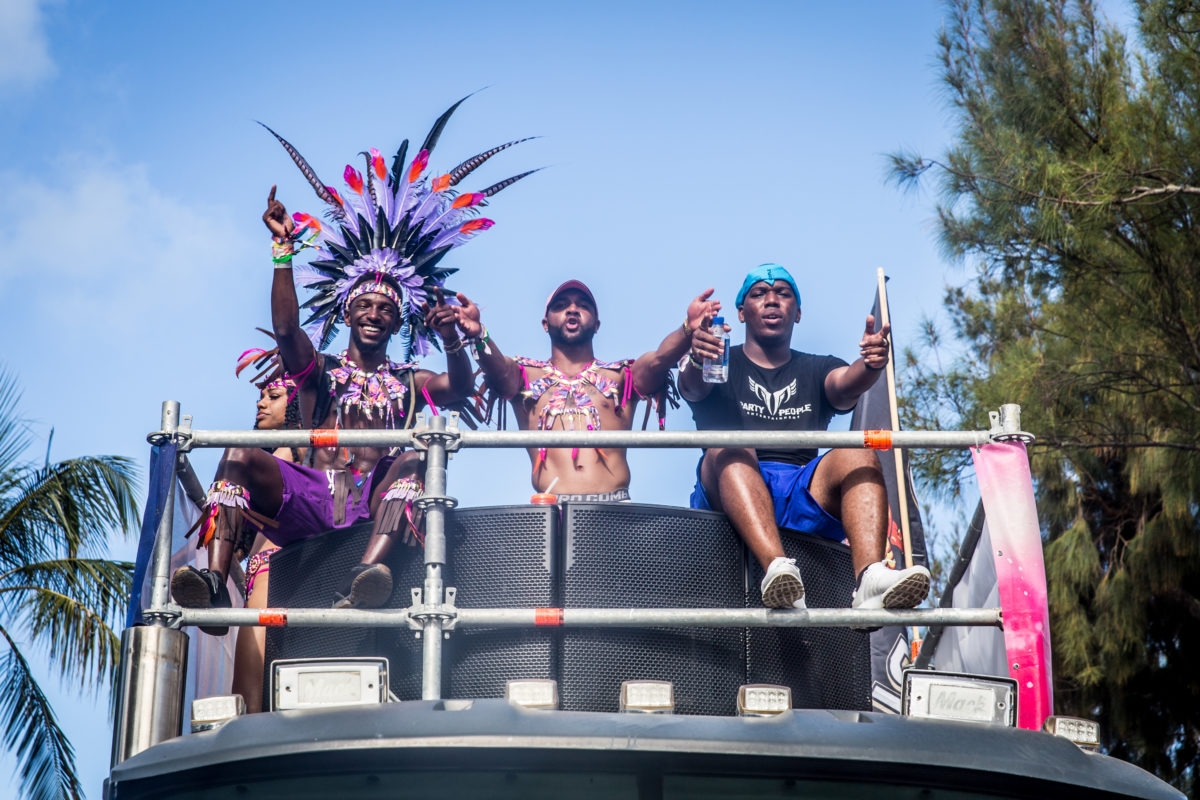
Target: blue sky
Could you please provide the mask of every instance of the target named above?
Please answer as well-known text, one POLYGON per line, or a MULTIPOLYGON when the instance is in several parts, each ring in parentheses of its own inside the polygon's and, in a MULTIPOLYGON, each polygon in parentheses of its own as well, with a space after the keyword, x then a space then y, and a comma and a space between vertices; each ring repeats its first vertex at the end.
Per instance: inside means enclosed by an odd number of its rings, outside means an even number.
MULTIPOLYGON (((548 291, 570 276, 590 283, 601 309, 597 356, 610 360, 651 350, 681 320, 689 299, 711 285, 729 306, 745 271, 766 260, 788 265, 799 282, 804 309, 794 347, 853 357, 880 266, 888 271, 896 340, 901 347, 916 335, 920 314, 937 314, 944 285, 965 275, 939 258, 933 232, 933 197, 903 194, 886 183, 886 154, 903 148, 939 155, 950 138, 933 56, 943 12, 937 2, 560 3, 86 3, 79 0, 0 0, 0 215, 3 366, 20 380, 40 459, 51 426, 55 460, 82 454, 124 454, 147 463, 146 433, 157 426, 161 401, 177 399, 199 428, 249 428, 255 391, 232 374, 236 355, 263 339, 253 328, 269 323, 270 248, 259 217, 272 182, 291 210, 318 211, 318 203, 281 148, 253 121, 261 119, 294 143, 330 184, 359 151, 375 146, 389 155, 406 136, 419 142, 436 116, 456 99, 481 89, 453 118, 431 162, 443 169, 495 144, 525 136, 542 137, 504 153, 479 172, 478 187, 531 167, 546 168, 494 198, 488 213, 497 226, 453 254, 454 286, 480 303, 486 324, 507 353, 544 357, 549 348, 539 320, 548 291)), ((450 468, 450 490, 465 506, 524 502, 530 491, 524 453, 486 451, 457 455, 450 468)), ((104 705, 62 690, 46 681, 75 745, 88 797, 99 798, 111 743, 104 705)), ((694 453, 633 454, 633 496, 638 501, 683 504, 691 487, 694 453)), ((218 455, 199 452, 194 461, 206 480, 218 455)), ((667 421, 672 429, 692 428, 689 415, 678 410, 667 421)), ((132 558, 133 542, 114 541, 113 555, 132 558)))

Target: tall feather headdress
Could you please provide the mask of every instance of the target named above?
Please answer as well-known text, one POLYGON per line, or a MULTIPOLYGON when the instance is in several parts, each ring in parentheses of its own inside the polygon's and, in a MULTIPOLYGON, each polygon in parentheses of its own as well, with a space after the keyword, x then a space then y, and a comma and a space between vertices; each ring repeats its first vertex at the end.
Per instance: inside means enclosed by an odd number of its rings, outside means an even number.
POLYGON ((490 197, 537 170, 520 173, 476 192, 460 192, 454 187, 494 155, 531 137, 507 142, 471 157, 443 175, 432 177, 426 173, 430 156, 448 120, 465 97, 446 110, 433 125, 416 155, 406 163, 409 140, 403 140, 388 170, 378 149, 360 153, 366 160, 365 174, 347 164, 343 176, 348 190, 344 196, 323 182, 297 149, 268 126, 262 125, 281 143, 325 205, 327 223, 308 213, 294 213, 298 243, 317 249, 317 259, 295 268, 296 282, 315 293, 301 306, 312 310, 303 327, 320 350, 329 347, 350 300, 364 291, 381 291, 396 300, 402 323, 397 339, 401 363, 428 352, 430 343, 441 346, 425 325, 421 307, 456 269, 439 266, 447 252, 495 224, 479 213, 490 197))

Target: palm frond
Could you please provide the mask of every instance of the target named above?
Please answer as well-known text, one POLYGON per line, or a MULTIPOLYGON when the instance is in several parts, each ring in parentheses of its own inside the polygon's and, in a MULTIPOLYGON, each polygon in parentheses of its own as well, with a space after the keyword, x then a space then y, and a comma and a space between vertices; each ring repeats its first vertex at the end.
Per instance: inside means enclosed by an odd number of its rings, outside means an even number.
POLYGON ((5 748, 16 757, 21 797, 41 800, 83 797, 83 789, 77 777, 74 752, 49 703, 33 675, 29 665, 6 630, 0 626, 0 636, 8 643, 8 651, 0 661, 0 723, 3 727, 5 748))
POLYGON ((26 421, 18 416, 16 408, 20 398, 20 392, 14 376, 7 369, 0 368, 0 475, 6 474, 29 445, 30 439, 26 426, 26 421))
POLYGON ((100 552, 106 547, 108 535, 115 529, 126 535, 137 529, 138 511, 134 488, 138 471, 132 459, 118 456, 95 456, 66 460, 41 469, 16 468, 22 474, 16 489, 0 496, 0 569, 34 560, 46 560, 61 554, 72 557, 100 552))
POLYGON ((131 589, 134 564, 101 560, 67 559, 34 564, 0 575, 0 605, 10 626, 19 625, 28 629, 32 640, 44 646, 53 656, 62 675, 85 688, 94 689, 109 685, 119 656, 119 637, 113 627, 122 617, 131 589))

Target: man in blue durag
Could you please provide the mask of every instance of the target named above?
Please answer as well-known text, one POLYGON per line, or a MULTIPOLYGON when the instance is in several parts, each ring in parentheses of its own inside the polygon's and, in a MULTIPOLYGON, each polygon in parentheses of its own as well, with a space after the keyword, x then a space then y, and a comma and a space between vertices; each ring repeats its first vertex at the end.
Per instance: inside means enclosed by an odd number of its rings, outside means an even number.
MULTIPOLYGON (((794 560, 785 556, 778 528, 787 528, 849 544, 857 583, 851 606, 863 609, 916 607, 928 593, 930 574, 923 565, 895 571, 880 560, 885 551, 888 508, 886 488, 876 453, 866 449, 835 449, 819 456, 815 448, 707 448, 697 468, 697 482, 691 498, 691 507, 723 511, 766 572, 760 585, 764 606, 780 608, 805 607, 803 581, 794 560)), ((682 362, 678 389, 691 407, 697 430, 825 431, 835 415, 849 412, 881 375, 889 359, 889 325, 876 332, 874 316, 867 315, 858 358, 852 364, 831 355, 815 355, 791 349, 792 330, 801 320, 800 294, 793 276, 778 264, 764 264, 748 273, 736 297, 738 320, 745 324, 745 344, 730 348, 726 383, 705 383, 699 369, 704 358, 719 358, 724 344, 708 323, 693 333, 691 354, 682 362)))

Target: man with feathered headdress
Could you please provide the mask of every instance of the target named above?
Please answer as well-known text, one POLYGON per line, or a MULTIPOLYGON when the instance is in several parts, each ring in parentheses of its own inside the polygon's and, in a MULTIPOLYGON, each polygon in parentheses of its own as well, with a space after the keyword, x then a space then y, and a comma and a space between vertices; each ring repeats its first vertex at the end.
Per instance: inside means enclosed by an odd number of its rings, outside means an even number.
MULTIPOLYGON (((489 197, 530 173, 515 176, 478 192, 459 193, 454 186, 490 157, 516 141, 478 154, 442 176, 426 176, 429 154, 458 102, 437 120, 417 155, 407 163, 407 140, 400 146, 389 172, 378 149, 366 153, 366 173, 345 167, 346 196, 323 183, 294 147, 273 132, 328 207, 327 224, 308 214, 289 215, 272 187, 263 219, 273 236, 272 322, 282 362, 298 393, 303 417, 317 429, 409 428, 422 407, 460 403, 473 393, 473 370, 456 329, 457 308, 445 299, 444 280, 455 271, 438 265, 447 252, 493 224, 477 214, 489 197), (303 305, 313 311, 303 328, 291 259, 305 246, 318 253, 298 279, 315 294, 303 305), (427 353, 431 345, 445 350, 448 371, 439 375, 419 368, 412 358, 427 353), (349 328, 349 347, 339 355, 318 352, 332 342, 338 322, 349 328), (401 363, 388 358, 388 343, 400 344, 401 363)), ((188 608, 229 607, 225 580, 233 555, 252 527, 279 546, 372 517, 376 520, 363 563, 353 570, 334 605, 338 607, 378 607, 391 594, 391 574, 381 561, 397 535, 420 541, 411 506, 422 489, 414 453, 392 458, 382 447, 340 447, 332 435, 325 446, 315 433, 307 465, 291 464, 256 448, 228 449, 219 465, 200 524, 200 544, 209 547, 209 569, 179 568, 172 577, 172 597, 188 608)), ((452 299, 477 317, 479 311, 463 294, 452 299)), ((214 626, 205 631, 222 636, 228 629, 214 626)))

